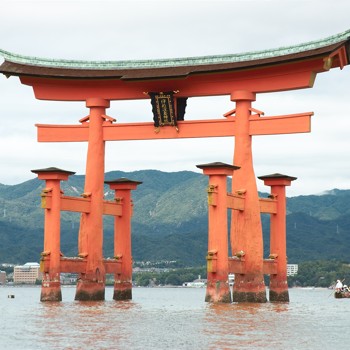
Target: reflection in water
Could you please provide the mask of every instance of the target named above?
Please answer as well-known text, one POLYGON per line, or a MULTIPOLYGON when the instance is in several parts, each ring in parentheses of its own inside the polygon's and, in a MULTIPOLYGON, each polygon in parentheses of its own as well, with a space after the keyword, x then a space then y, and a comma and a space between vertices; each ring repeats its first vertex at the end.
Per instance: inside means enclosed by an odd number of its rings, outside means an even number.
POLYGON ((349 299, 339 300, 328 298, 329 290, 290 290, 291 302, 288 304, 209 304, 204 302, 205 289, 167 288, 141 288, 133 290, 133 301, 113 301, 111 296, 106 296, 107 301, 89 302, 74 301, 75 288, 64 290, 63 302, 40 303, 40 288, 16 288, 13 293, 16 299, 8 299, 9 289, 0 287, 0 349, 23 350, 104 349, 123 350, 173 349, 177 350, 198 349, 207 349, 272 350, 330 349, 337 347, 347 348, 350 341, 349 323, 350 305, 349 299))
POLYGON ((80 301, 68 302, 63 302, 58 303, 42 303, 36 316, 36 328, 42 330, 40 342, 45 343, 50 349, 59 346, 60 349, 101 349, 110 348, 112 344, 128 343, 131 335, 125 324, 130 316, 134 314, 133 310, 138 310, 138 305, 132 301, 123 301, 119 302, 111 301, 90 301, 84 302, 80 301), (64 333, 65 337, 61 337, 64 333))
POLYGON ((275 304, 269 303, 265 304, 253 303, 235 303, 233 304, 212 304, 208 306, 205 321, 205 332, 209 335, 212 340, 209 349, 230 349, 234 348, 245 349, 254 349, 259 347, 268 348, 273 340, 274 346, 278 345, 274 336, 280 322, 288 322, 288 315, 281 315, 288 311, 289 304, 275 304))
POLYGON ((281 312, 287 312, 289 309, 289 304, 287 303, 275 303, 270 305, 273 306, 273 310, 278 313, 281 312))

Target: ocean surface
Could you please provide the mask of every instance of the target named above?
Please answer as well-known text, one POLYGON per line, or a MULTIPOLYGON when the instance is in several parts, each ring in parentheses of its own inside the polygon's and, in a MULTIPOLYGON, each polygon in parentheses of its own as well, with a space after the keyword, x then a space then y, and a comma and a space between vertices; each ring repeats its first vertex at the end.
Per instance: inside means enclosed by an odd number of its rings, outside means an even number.
POLYGON ((112 300, 113 288, 106 288, 106 302, 82 302, 74 301, 75 287, 62 287, 63 302, 40 303, 40 287, 0 287, 0 349, 20 350, 59 349, 145 349, 257 349, 261 350, 298 349, 350 349, 350 299, 335 299, 330 289, 293 289, 289 290, 291 302, 287 304, 209 304, 204 302, 205 289, 179 288, 133 288, 133 301, 119 302, 112 300), (16 297, 8 298, 12 294, 16 297))

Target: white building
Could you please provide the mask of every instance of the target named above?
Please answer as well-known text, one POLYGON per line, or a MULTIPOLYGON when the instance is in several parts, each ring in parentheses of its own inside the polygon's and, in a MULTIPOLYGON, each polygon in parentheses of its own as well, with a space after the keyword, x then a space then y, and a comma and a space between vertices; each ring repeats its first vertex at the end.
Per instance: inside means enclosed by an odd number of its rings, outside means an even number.
POLYGON ((35 262, 35 263, 30 262, 23 265, 19 265, 14 267, 14 272, 13 279, 15 284, 35 284, 36 280, 41 279, 40 265, 39 264, 35 262))
POLYGON ((293 276, 297 274, 298 272, 298 264, 287 264, 287 276, 293 276))
POLYGON ((198 278, 191 282, 187 282, 183 283, 183 287, 201 288, 206 286, 207 282, 207 279, 202 279, 200 275, 199 274, 198 278))

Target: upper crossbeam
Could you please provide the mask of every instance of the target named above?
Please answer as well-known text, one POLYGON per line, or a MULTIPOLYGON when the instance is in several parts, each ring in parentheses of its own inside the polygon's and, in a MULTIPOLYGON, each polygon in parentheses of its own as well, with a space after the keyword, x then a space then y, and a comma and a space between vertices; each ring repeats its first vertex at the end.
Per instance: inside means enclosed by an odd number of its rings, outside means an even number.
MULTIPOLYGON (((172 127, 163 127, 160 132, 156 133, 153 123, 148 122, 138 123, 119 123, 113 124, 107 123, 102 126, 103 130, 103 141, 110 141, 141 140, 166 139, 197 138, 212 137, 222 137, 235 136, 236 131, 235 122, 235 117, 231 117, 226 119, 219 119, 188 121, 178 121, 178 131, 172 127)), ((266 117, 254 117, 250 119, 250 135, 266 135, 279 134, 306 133, 311 131, 311 117, 314 112, 307 112, 305 113, 266 117)), ((36 124, 38 132, 38 142, 81 142, 88 141, 89 131, 89 123, 74 125, 58 125, 36 124)))

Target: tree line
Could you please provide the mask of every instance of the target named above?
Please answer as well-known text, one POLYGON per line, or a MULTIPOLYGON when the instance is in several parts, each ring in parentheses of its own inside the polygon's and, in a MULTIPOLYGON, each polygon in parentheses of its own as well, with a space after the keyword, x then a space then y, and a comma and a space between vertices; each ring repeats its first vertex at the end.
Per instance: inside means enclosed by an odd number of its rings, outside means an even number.
POLYGON ((200 276, 202 278, 206 278, 206 267, 202 267, 190 268, 183 268, 171 269, 164 271, 153 272, 151 271, 141 272, 137 272, 133 274, 133 283, 137 286, 166 286, 164 285, 180 286, 186 282, 190 282, 196 279, 200 276))
MULTIPOLYGON (((298 267, 298 275, 288 277, 288 283, 289 287, 321 287, 328 288, 335 284, 336 280, 338 279, 342 280, 344 284, 350 285, 350 264, 348 263, 334 260, 317 260, 313 261, 309 261, 301 262, 298 267)), ((157 271, 137 272, 133 274, 133 281, 136 286, 163 286, 168 285, 181 286, 183 283, 192 281, 198 278, 199 274, 204 280, 207 276, 206 271, 206 266, 191 268, 176 268, 163 271, 157 271)), ((269 285, 268 276, 265 277, 266 285, 269 285)))
POLYGON ((301 262, 298 267, 298 274, 294 276, 288 276, 288 286, 293 287, 297 286, 304 287, 312 286, 315 287, 328 287, 332 286, 336 283, 337 279, 342 280, 344 284, 350 285, 350 264, 344 262, 333 260, 318 260, 314 261, 309 261, 301 262))

